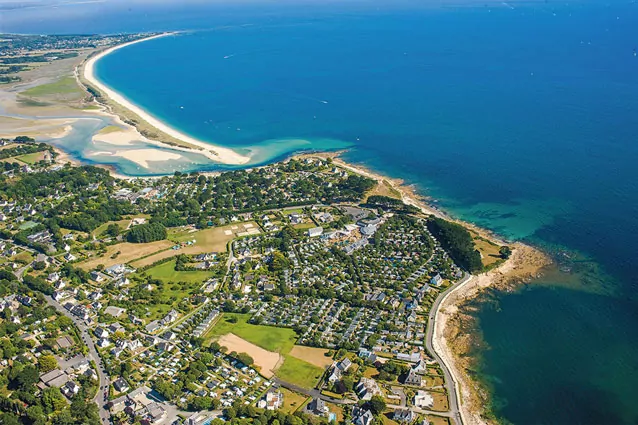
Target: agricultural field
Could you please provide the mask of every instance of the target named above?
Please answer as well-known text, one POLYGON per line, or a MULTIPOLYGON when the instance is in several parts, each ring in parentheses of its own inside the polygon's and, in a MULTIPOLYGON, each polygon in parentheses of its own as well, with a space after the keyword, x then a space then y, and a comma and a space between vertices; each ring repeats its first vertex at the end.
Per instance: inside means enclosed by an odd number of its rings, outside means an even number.
POLYGON ((327 356, 328 350, 320 348, 311 347, 305 346, 295 345, 290 352, 289 355, 305 361, 318 367, 324 369, 331 365, 333 361, 332 357, 327 356))
POLYGON ((180 243, 196 240, 192 245, 181 246, 179 249, 171 249, 143 258, 131 263, 132 266, 138 268, 150 265, 163 259, 176 256, 182 254, 189 255, 193 255, 211 252, 226 252, 228 243, 247 230, 244 224, 249 224, 248 229, 260 229, 255 222, 250 223, 236 224, 197 231, 170 229, 168 233, 168 239, 174 243, 169 244, 172 247, 180 243))
POLYGON ((107 267, 117 264, 128 263, 136 259, 147 256, 156 252, 165 250, 171 247, 172 242, 165 240, 148 243, 131 243, 125 242, 113 245, 107 247, 107 251, 103 256, 93 257, 88 260, 81 263, 78 266, 83 269, 89 271, 94 269, 101 264, 107 267))

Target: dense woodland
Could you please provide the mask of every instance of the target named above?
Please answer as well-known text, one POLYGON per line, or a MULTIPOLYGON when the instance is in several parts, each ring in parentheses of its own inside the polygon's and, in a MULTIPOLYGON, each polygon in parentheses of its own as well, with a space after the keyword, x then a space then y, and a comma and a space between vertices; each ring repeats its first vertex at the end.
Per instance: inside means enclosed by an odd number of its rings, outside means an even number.
POLYGON ((482 271, 483 267, 480 253, 475 247, 472 237, 466 228, 458 224, 447 221, 437 217, 431 216, 428 221, 428 228, 434 237, 438 239, 442 246, 448 253, 458 266, 471 273, 482 271))

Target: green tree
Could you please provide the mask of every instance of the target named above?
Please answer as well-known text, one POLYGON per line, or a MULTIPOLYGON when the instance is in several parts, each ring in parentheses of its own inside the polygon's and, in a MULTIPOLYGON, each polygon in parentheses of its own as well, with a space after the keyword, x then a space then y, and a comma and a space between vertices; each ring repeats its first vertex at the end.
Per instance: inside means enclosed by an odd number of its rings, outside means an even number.
POLYGON ((42 355, 38 360, 38 367, 40 371, 40 373, 46 373, 55 369, 58 367, 58 363, 56 359, 53 355, 42 355))
POLYGON ((62 410, 67 404, 66 400, 58 388, 54 387, 43 389, 42 394, 42 403, 45 409, 49 413, 51 413, 62 410))
POLYGON ((107 226, 105 233, 109 236, 113 238, 117 237, 120 233, 120 229, 117 223, 112 223, 107 226))
POLYGON ((381 396, 376 395, 372 397, 368 403, 368 406, 370 410, 374 415, 378 415, 383 412, 386 408, 386 404, 384 400, 381 396))
POLYGON ((500 246, 499 252, 502 258, 507 259, 511 256, 512 252, 511 248, 508 246, 502 246, 501 248, 500 246))

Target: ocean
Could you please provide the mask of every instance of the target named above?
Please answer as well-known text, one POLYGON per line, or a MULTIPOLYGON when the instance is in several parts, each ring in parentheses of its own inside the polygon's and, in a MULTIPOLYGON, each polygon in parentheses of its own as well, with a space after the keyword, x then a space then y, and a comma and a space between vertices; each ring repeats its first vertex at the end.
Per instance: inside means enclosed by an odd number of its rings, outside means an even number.
MULTIPOLYGON (((634 258, 638 248, 638 56, 638 7, 635 2, 505 2, 445 4, 405 1, 390 4, 365 0, 354 2, 276 2, 161 4, 142 2, 67 6, 64 17, 51 17, 33 10, 13 10, 3 22, 3 31, 31 32, 97 32, 182 30, 186 32, 118 50, 97 63, 97 77, 157 117, 196 138, 254 153, 254 164, 276 161, 296 151, 349 148, 344 159, 409 182, 449 214, 492 230, 509 239, 527 241, 548 250, 561 260, 559 269, 513 293, 489 293, 474 303, 477 325, 485 343, 475 348, 478 378, 491 388, 493 414, 514 424, 633 424, 638 422, 638 297, 638 267, 634 258), (69 27, 63 25, 68 16, 80 17, 69 27)), ((193 164, 191 169, 220 169, 212 164, 193 164)))

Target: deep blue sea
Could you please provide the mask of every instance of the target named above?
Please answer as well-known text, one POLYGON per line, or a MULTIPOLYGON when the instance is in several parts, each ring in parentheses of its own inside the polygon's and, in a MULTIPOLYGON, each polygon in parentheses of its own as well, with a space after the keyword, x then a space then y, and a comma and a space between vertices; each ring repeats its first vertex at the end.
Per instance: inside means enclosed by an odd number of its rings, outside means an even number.
POLYGON ((38 9, 8 11, 0 30, 26 32, 94 32, 184 30, 188 32, 123 48, 98 63, 98 78, 173 126, 202 140, 259 153, 258 163, 279 159, 298 149, 331 149, 350 146, 346 159, 412 183, 450 214, 493 230, 508 238, 530 241, 565 258, 564 273, 553 273, 515 293, 495 294, 497 302, 481 302, 476 316, 486 344, 475 351, 480 363, 479 377, 492 388, 495 415, 517 424, 638 424, 638 277, 638 83, 638 5, 633 1, 581 2, 490 2, 440 3, 409 1, 394 3, 367 0, 347 2, 233 2, 232 7, 222 2, 171 5, 140 2, 77 5, 58 8, 55 17, 38 9))

